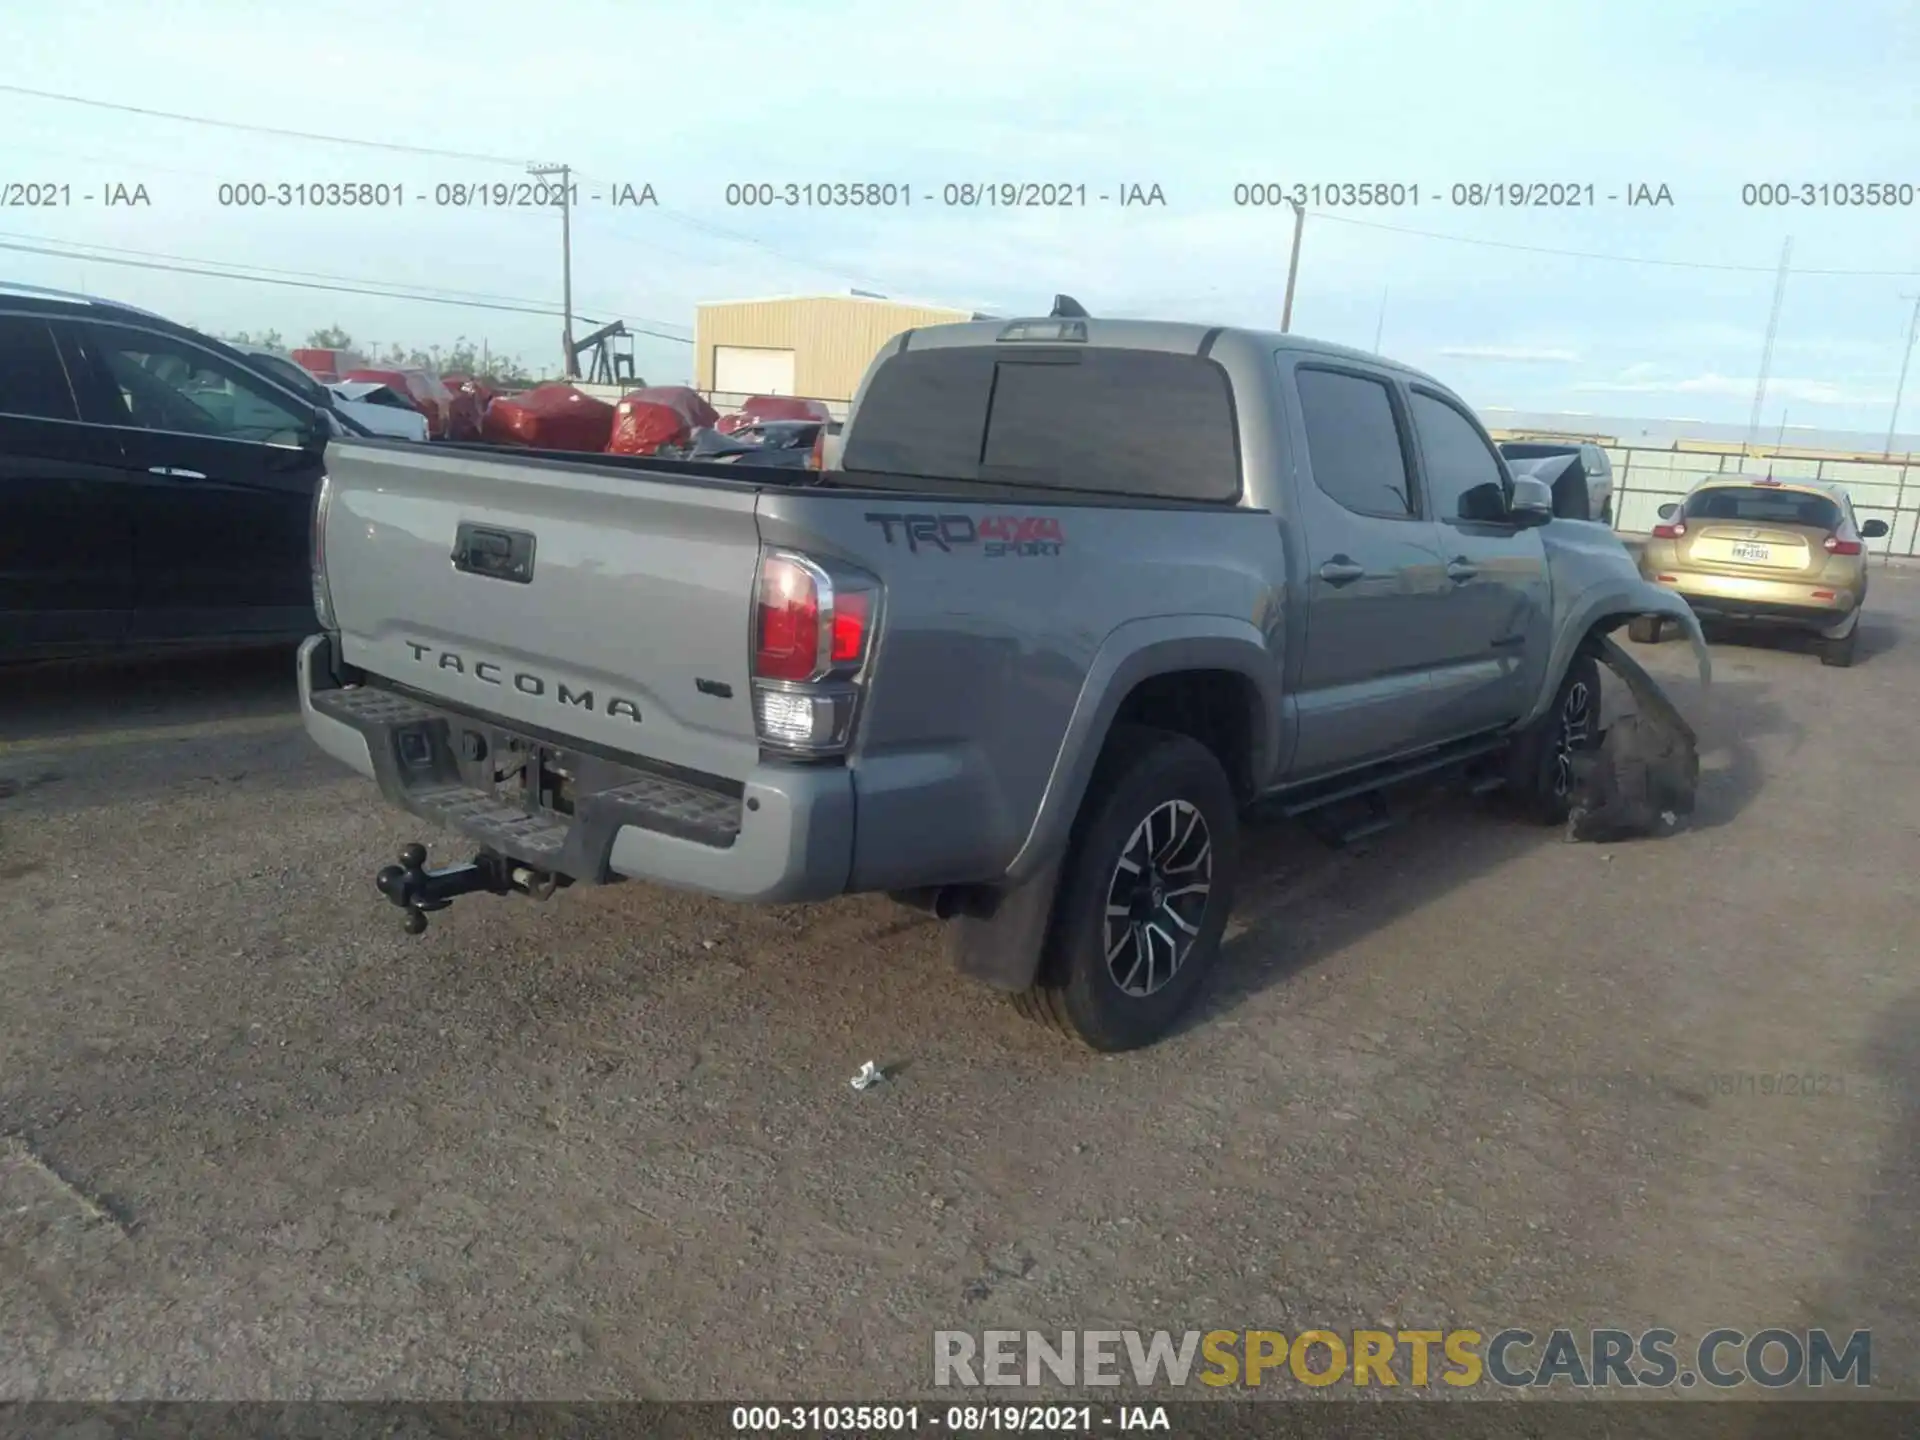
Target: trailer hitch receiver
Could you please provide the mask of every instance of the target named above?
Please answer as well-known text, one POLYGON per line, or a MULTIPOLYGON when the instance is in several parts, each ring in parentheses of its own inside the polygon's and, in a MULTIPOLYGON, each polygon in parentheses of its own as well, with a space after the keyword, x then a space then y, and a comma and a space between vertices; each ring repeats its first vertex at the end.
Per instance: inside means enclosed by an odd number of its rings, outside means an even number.
POLYGON ((427 848, 416 842, 403 848, 397 864, 382 868, 374 878, 378 891, 404 912, 404 926, 408 933, 416 936, 427 930, 427 913, 447 908, 459 896, 480 891, 503 895, 516 888, 510 862, 492 851, 482 850, 469 862, 431 870, 426 868, 427 848))

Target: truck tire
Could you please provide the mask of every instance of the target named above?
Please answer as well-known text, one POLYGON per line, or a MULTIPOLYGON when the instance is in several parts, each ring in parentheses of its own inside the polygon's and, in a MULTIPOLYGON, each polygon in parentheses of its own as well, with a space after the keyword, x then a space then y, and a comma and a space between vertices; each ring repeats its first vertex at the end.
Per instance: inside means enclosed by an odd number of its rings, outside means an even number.
POLYGON ((1595 748, 1599 742, 1601 693, 1598 661, 1588 655, 1578 655, 1570 665, 1548 710, 1517 737, 1508 758, 1507 793, 1514 808, 1525 818, 1547 826, 1565 823, 1573 800, 1573 754, 1595 748))
POLYGON ((1077 1038, 1096 1051, 1113 1052, 1143 1047, 1164 1036, 1191 1003, 1214 964, 1232 901, 1238 861, 1238 813, 1233 791, 1221 764, 1208 749, 1187 735, 1129 726, 1113 736, 1089 786, 1067 855, 1038 979, 1032 988, 1011 998, 1022 1014, 1077 1038))
POLYGON ((1645 644, 1657 644, 1661 642, 1663 627, 1663 617, 1655 615, 1635 616, 1629 621, 1628 630, 1629 638, 1636 643, 1645 644))

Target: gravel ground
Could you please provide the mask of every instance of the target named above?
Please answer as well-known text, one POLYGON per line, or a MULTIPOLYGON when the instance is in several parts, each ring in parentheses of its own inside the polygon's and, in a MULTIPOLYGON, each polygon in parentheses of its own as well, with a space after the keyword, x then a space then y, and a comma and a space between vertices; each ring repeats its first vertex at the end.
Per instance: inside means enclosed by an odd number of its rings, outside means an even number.
POLYGON ((0 709, 0 1397, 778 1398, 929 1393, 934 1329, 1666 1326, 1693 1337, 1717 1325, 1872 1327, 1876 1384, 1914 1393, 1920 1175, 1920 988, 1910 887, 1920 853, 1910 711, 1920 687, 1920 571, 1878 571, 1858 667, 1836 672, 1791 644, 1717 645, 1716 685, 1699 689, 1684 644, 1634 648, 1694 718, 1708 747, 1698 823, 1665 841, 1577 846, 1441 796, 1358 853, 1332 854, 1289 827, 1259 832, 1223 967, 1193 1022, 1153 1051, 1106 1059, 1075 1051, 946 969, 932 922, 878 899, 752 910, 634 885, 567 892, 551 903, 466 899, 411 940, 370 879, 421 828, 310 748, 293 717, 288 656, 11 675, 0 709), (1827 1076, 1813 1096, 1772 1094, 1774 1074, 1827 1076), (846 1082, 870 1058, 891 1078, 863 1094, 846 1082))

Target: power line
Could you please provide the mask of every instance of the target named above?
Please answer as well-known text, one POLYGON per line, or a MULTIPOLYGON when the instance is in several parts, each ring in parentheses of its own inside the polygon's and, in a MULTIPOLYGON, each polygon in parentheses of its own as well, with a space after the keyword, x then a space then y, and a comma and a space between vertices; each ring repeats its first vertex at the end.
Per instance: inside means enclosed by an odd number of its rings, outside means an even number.
MULTIPOLYGON (((384 290, 256 274, 248 274, 101 254, 94 254, 0 241, 0 250, 29 253, 85 263, 97 263, 211 278, 246 281, 291 288, 447 305, 471 309, 551 317, 561 315, 559 309, 468 300, 396 289, 384 290)), ((682 344, 693 344, 693 340, 634 325, 633 333, 682 344)))
MULTIPOLYGON (((184 123, 305 141, 525 168, 527 160, 498 155, 318 133, 184 114, 1 83, 0 92, 184 123)), ((1775 267, 1633 256, 1533 245, 1443 233, 1312 210, 1313 217, 1336 223, 1472 246, 1617 263, 1681 269, 1743 273, 1771 273, 1775 267)), ((761 239, 662 206, 657 208, 662 217, 714 236, 753 246, 788 262, 816 272, 888 288, 887 282, 792 255, 761 239)), ((1795 271, 1797 275, 1905 278, 1920 276, 1920 270, 1809 268, 1795 271)))
POLYGON ((189 115, 40 90, 14 85, 0 84, 0 92, 185 123, 315 142, 347 145, 370 149, 523 167, 526 161, 487 154, 331 135, 189 115))
MULTIPOLYGON (((1685 269, 1773 274, 1778 267, 1652 258, 1556 248, 1434 232, 1324 212, 1313 211, 1315 217, 1338 223, 1467 245, 1617 263, 1685 269)), ((1874 278, 1920 276, 1920 271, 1831 268, 1823 269, 1795 269, 1795 275, 1848 276, 1874 278)))
MULTIPOLYGON (((510 157, 325 134, 171 112, 0 83, 0 93, 4 93, 210 127, 306 141, 511 166, 523 169, 530 161, 510 157)), ((885 282, 795 256, 759 239, 662 206, 657 208, 663 217, 714 236, 754 246, 792 264, 840 278, 890 288, 885 282)), ((582 174, 583 179, 597 179, 604 184, 618 183, 582 174)))
MULTIPOLYGON (((402 285, 360 277, 256 265, 249 262, 233 262, 138 249, 64 240, 27 233, 0 231, 0 239, 54 244, 70 248, 132 256, 143 259, 171 261, 193 265, 214 266, 227 270, 260 272, 264 275, 282 276, 343 283, 348 285, 398 288, 410 296, 438 295, 456 301, 479 300, 540 308, 550 302, 491 292, 477 292, 430 285, 402 285)), ((647 325, 668 327, 674 324, 645 317, 636 317, 647 325)), ((619 307, 608 305, 589 307, 613 311, 619 307)), ((91 257, 76 255, 77 260, 91 257)))

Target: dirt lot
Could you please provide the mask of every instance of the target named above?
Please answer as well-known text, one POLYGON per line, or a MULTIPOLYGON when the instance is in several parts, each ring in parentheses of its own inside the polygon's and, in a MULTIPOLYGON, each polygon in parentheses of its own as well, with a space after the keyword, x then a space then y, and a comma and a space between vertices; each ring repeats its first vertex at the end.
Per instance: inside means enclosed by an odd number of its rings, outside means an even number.
POLYGON ((309 747, 292 716, 288 657, 6 677, 0 728, 0 1396, 866 1397, 928 1391, 935 1328, 1449 1326, 1873 1327, 1875 1383, 1919 1391, 1920 983, 1912 887, 1920 857, 1920 785, 1912 719, 1920 688, 1920 572, 1878 571, 1859 666, 1836 672, 1789 646, 1718 646, 1715 687, 1688 682, 1686 646, 1635 647, 1699 724, 1709 772, 1691 831, 1642 845, 1576 846, 1442 798, 1359 854, 1334 855, 1289 828, 1259 834, 1223 971, 1184 1033, 1148 1053, 1105 1059, 1075 1051, 946 970, 932 923, 878 900, 754 911, 634 886, 572 891, 550 904, 467 899, 413 941, 370 879, 420 829, 309 747), (865 1094, 847 1080, 869 1058, 894 1072, 865 1094), (1778 1074, 1819 1077, 1813 1095, 1771 1093, 1778 1074))

